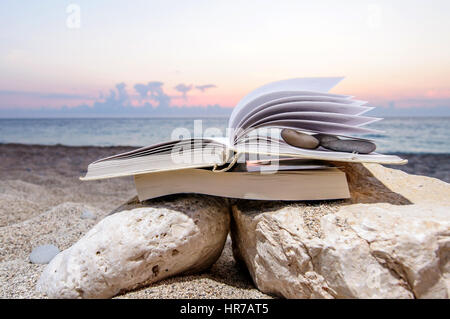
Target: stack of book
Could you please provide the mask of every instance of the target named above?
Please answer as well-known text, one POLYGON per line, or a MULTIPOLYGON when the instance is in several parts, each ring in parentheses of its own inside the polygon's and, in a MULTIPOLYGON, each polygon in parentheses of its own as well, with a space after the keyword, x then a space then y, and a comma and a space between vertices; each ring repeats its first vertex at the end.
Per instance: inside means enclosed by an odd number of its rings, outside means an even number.
POLYGON ((86 176, 81 180, 91 180, 133 175, 139 199, 144 200, 174 193, 198 193, 236 198, 267 200, 316 200, 349 198, 349 192, 345 173, 329 162, 366 162, 390 164, 403 164, 407 162, 397 156, 375 153, 375 142, 360 137, 369 134, 377 134, 381 132, 363 126, 382 119, 361 115, 372 109, 363 101, 355 100, 350 96, 327 93, 343 78, 300 78, 271 83, 254 90, 242 99, 233 110, 228 123, 229 137, 215 137, 193 138, 172 141, 145 147, 99 160, 89 165, 86 176))

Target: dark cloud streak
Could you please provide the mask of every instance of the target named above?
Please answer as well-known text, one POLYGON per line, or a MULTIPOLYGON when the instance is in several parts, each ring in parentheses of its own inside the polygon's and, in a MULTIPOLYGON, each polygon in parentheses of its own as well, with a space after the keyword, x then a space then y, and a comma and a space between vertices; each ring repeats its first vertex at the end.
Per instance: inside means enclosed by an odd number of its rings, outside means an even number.
POLYGON ((177 91, 181 93, 183 98, 186 99, 187 97, 187 93, 192 90, 193 86, 194 85, 186 85, 182 83, 181 83, 176 86, 173 88, 177 91))
POLYGON ((206 92, 204 91, 211 88, 216 88, 217 86, 213 84, 208 84, 204 85, 198 85, 194 87, 202 92, 206 92))

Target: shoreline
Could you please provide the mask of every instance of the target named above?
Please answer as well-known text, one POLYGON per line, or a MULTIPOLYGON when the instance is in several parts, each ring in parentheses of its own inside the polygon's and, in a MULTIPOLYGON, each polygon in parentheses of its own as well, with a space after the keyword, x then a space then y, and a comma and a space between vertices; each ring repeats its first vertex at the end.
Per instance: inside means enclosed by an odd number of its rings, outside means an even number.
MULTIPOLYGON (((26 147, 30 146, 37 147, 56 147, 79 148, 98 148, 102 149, 117 148, 121 148, 134 149, 144 147, 148 145, 135 145, 137 146, 129 145, 70 145, 58 143, 54 144, 40 144, 26 143, 0 142, 0 147, 5 146, 20 147, 18 146, 26 147)), ((435 152, 387 152, 382 154, 391 155, 400 155, 398 154, 407 155, 446 155, 450 156, 450 152, 437 153, 435 152)))

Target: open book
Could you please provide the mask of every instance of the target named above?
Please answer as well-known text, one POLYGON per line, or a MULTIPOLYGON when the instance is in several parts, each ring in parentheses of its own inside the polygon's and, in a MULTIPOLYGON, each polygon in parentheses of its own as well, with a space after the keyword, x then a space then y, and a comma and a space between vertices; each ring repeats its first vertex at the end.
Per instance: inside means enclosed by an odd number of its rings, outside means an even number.
POLYGON ((225 171, 241 160, 258 159, 262 156, 269 156, 277 158, 293 158, 351 162, 370 162, 390 164, 403 164, 407 162, 397 156, 374 153, 363 154, 333 151, 325 148, 309 149, 295 147, 285 142, 281 136, 281 130, 287 128, 312 134, 319 133, 347 138, 357 138, 361 135, 381 132, 364 126, 381 119, 362 115, 373 108, 365 105, 365 101, 355 100, 352 96, 327 93, 343 78, 298 78, 271 83, 256 89, 240 100, 229 118, 227 137, 208 137, 171 141, 145 147, 99 160, 89 165, 86 176, 81 180, 89 180, 185 169, 212 167, 212 171, 225 171))

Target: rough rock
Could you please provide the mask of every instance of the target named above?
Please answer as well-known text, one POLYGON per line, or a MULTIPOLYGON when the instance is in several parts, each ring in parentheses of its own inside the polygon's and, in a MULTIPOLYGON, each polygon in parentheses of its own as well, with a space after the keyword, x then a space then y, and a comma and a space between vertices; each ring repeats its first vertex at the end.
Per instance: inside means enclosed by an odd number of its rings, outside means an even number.
POLYGON ((417 175, 412 175, 396 169, 387 168, 379 164, 359 164, 339 162, 334 162, 341 170, 345 171, 351 195, 351 203, 390 203, 396 205, 406 205, 414 203, 426 203, 434 205, 445 205, 450 206, 450 184, 435 178, 417 175))
POLYGON ((319 140, 314 137, 314 136, 307 134, 291 129, 283 129, 281 132, 281 136, 285 142, 292 146, 302 148, 309 149, 313 149, 317 148, 319 144, 319 140))
MULTIPOLYGON (((345 220, 345 222, 358 237, 365 241, 370 250, 370 254, 375 257, 380 264, 398 277, 417 298, 450 298, 450 211, 448 206, 437 206, 420 204, 404 206, 396 206, 388 204, 379 204, 373 205, 361 204, 343 207, 335 216, 328 215, 324 223, 332 223, 338 219, 345 220)), ((339 237, 339 232, 334 234, 339 237)), ((328 234, 332 235, 332 229, 328 234)))
POLYGON ((51 244, 47 245, 44 245, 36 247, 33 249, 29 257, 30 262, 36 264, 46 264, 50 262, 60 251, 57 247, 51 244))
POLYGON ((37 289, 52 298, 107 298, 126 290, 130 290, 178 274, 202 271, 212 265, 221 254, 229 228, 229 216, 226 203, 218 198, 202 196, 174 196, 162 201, 149 201, 141 205, 132 201, 121 210, 110 215, 103 219, 75 244, 55 257, 44 271, 38 282, 37 289))
POLYGON ((352 199, 348 201, 337 201, 308 204, 263 203, 239 201, 233 207, 232 235, 234 256, 245 263, 257 287, 263 292, 290 298, 449 298, 450 274, 450 184, 431 178, 411 175, 396 170, 388 169, 376 164, 339 164, 347 172, 352 199), (371 204, 351 204, 363 202, 371 204))

